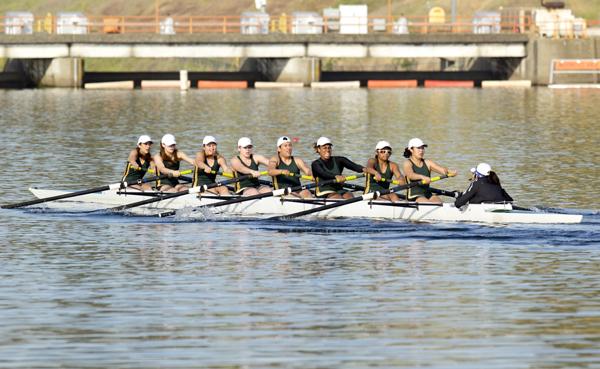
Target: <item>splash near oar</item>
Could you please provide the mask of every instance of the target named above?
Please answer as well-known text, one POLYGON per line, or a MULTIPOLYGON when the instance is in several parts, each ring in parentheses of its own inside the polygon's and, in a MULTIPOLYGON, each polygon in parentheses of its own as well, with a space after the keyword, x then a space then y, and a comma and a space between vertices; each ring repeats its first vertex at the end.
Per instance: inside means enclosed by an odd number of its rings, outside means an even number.
MULTIPOLYGON (((155 181, 159 179, 163 179, 169 177, 166 175, 161 175, 159 176, 155 176, 139 180, 124 182, 119 182, 112 184, 97 187, 85 190, 77 191, 55 196, 22 202, 20 203, 2 205, 1 207, 6 209, 17 208, 53 201, 95 193, 110 190, 116 190, 123 189, 129 186, 155 181)), ((191 173, 191 170, 187 170, 180 173, 187 174, 191 173)))

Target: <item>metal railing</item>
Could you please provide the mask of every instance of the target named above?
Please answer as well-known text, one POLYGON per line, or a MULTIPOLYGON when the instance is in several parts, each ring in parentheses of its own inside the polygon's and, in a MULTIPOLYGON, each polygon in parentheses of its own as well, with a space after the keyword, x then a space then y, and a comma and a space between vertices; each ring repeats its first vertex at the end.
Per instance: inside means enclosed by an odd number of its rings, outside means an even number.
MULTIPOLYGON (((0 17, 0 33, 13 34, 43 33, 52 34, 213 34, 241 33, 246 34, 284 33, 320 34, 331 33, 378 34, 382 33, 411 34, 443 34, 520 33, 539 32, 544 26, 532 21, 531 16, 502 17, 496 20, 459 17, 452 23, 426 16, 379 17, 375 16, 356 18, 356 22, 346 20, 341 23, 339 18, 320 18, 316 21, 286 15, 272 16, 265 19, 256 19, 240 16, 127 16, 120 15, 96 16, 84 16, 78 21, 62 22, 59 17, 50 14, 42 17, 37 16, 27 22, 14 18, 0 17)), ((567 34, 557 32, 558 37, 585 37, 585 29, 592 27, 600 27, 600 20, 589 20, 583 30, 567 34)))

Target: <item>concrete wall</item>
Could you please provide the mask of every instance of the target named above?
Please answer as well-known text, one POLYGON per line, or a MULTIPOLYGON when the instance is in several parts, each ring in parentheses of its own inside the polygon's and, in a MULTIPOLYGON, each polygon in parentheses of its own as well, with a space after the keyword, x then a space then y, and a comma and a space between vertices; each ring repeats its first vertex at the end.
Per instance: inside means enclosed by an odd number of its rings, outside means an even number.
MULTIPOLYGON (((588 59, 600 57, 600 38, 566 40, 541 38, 533 36, 527 46, 527 57, 516 65, 510 79, 530 79, 534 85, 549 85, 551 63, 553 59, 559 59, 563 58, 574 59, 588 59)), ((597 77, 590 75, 562 75, 556 83, 592 83, 597 81, 597 77)))

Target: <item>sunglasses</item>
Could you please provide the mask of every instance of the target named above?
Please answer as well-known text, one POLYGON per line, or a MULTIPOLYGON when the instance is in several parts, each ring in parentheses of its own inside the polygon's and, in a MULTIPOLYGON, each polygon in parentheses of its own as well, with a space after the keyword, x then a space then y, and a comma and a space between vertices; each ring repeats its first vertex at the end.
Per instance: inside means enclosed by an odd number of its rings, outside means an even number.
POLYGON ((377 151, 380 153, 388 154, 392 154, 392 150, 390 149, 381 149, 377 151))
POLYGON ((173 148, 177 147, 176 146, 176 144, 171 144, 173 145, 168 145, 168 147, 173 148))
POLYGON ((154 142, 144 142, 146 143, 141 143, 141 145, 151 146, 153 143, 154 142))
POLYGON ((244 147, 243 148, 243 149, 247 149, 248 150, 253 148, 253 145, 249 145, 244 147))

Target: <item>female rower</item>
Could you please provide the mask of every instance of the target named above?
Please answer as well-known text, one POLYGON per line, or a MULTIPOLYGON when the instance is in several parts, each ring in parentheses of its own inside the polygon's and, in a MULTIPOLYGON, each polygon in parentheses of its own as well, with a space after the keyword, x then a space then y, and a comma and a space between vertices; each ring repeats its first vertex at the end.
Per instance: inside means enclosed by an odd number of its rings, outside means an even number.
POLYGON ((432 161, 424 158, 425 149, 427 146, 420 138, 414 138, 409 141, 404 153, 404 157, 408 159, 403 163, 403 169, 408 183, 416 181, 425 181, 426 184, 422 184, 408 189, 407 199, 419 202, 428 202, 441 203, 442 201, 438 196, 434 196, 430 189, 431 173, 433 171, 440 174, 452 176, 456 175, 456 171, 443 167, 432 161))
POLYGON ((321 186, 316 186, 316 193, 317 197, 332 198, 340 198, 349 199, 353 197, 351 192, 344 190, 343 185, 345 178, 341 172, 346 168, 359 173, 370 173, 376 177, 379 175, 373 168, 367 168, 353 162, 346 157, 338 156, 332 156, 332 142, 326 137, 320 137, 313 147, 320 157, 311 164, 312 173, 315 178, 316 182, 327 180, 337 179, 338 183, 321 186))
POLYGON ((260 176, 259 167, 259 163, 268 166, 269 162, 267 158, 258 154, 253 154, 253 148, 252 141, 247 137, 243 137, 238 140, 238 147, 239 155, 231 159, 231 167, 233 171, 234 177, 237 177, 250 174, 254 178, 245 179, 235 183, 235 187, 236 193, 246 196, 254 195, 260 193, 271 192, 271 187, 260 184, 258 178, 260 176))
MULTIPOLYGON (((292 143, 288 136, 282 136, 277 141, 277 155, 273 156, 269 161, 268 174, 272 176, 273 180, 273 184, 275 189, 296 187, 301 185, 300 178, 300 170, 306 175, 311 176, 311 171, 307 166, 302 159, 292 156, 292 143)), ((293 192, 292 195, 303 198, 311 198, 313 197, 310 191, 306 189, 299 192, 293 192)))
POLYGON ((490 203, 507 202, 513 201, 512 197, 501 187, 499 179, 495 172, 492 171, 490 165, 486 163, 481 163, 471 170, 474 174, 474 178, 466 192, 460 196, 455 201, 455 206, 459 208, 466 204, 478 204, 486 202, 490 203))
POLYGON ((177 178, 181 175, 179 169, 182 160, 194 165, 194 161, 185 154, 177 149, 175 138, 172 134, 165 134, 161 140, 161 144, 160 153, 154 156, 154 161, 157 168, 157 174, 165 174, 170 177, 157 181, 157 188, 163 192, 178 192, 187 189, 186 184, 181 184, 177 178))
MULTIPOLYGON (((376 145, 375 151, 376 153, 375 157, 368 160, 367 167, 375 170, 378 175, 374 176, 369 173, 366 178, 366 184, 365 193, 385 190, 389 189, 391 183, 394 177, 398 181, 400 185, 406 184, 404 178, 397 164, 389 160, 392 153, 392 149, 390 143, 386 141, 379 141, 376 145)), ((399 196, 395 193, 390 193, 380 197, 380 198, 396 202, 400 200, 399 196)))
MULTIPOLYGON (((205 136, 203 140, 203 148, 196 154, 194 174, 193 187, 212 184, 216 182, 216 178, 219 171, 226 172, 230 172, 225 159, 217 150, 217 142, 214 136, 205 136)), ((225 185, 214 188, 208 189, 207 192, 223 196, 231 194, 225 185)))
MULTIPOLYGON (((137 147, 130 152, 126 168, 121 181, 124 182, 140 181, 145 175, 149 168, 154 168, 155 166, 150 150, 151 146, 153 143, 151 138, 147 135, 143 135, 138 138, 137 147)), ((131 185, 127 187, 145 191, 152 191, 152 186, 147 183, 140 183, 138 184, 131 185)))

